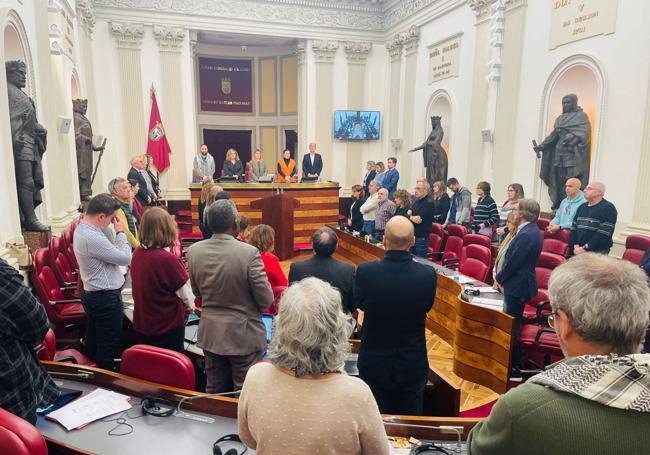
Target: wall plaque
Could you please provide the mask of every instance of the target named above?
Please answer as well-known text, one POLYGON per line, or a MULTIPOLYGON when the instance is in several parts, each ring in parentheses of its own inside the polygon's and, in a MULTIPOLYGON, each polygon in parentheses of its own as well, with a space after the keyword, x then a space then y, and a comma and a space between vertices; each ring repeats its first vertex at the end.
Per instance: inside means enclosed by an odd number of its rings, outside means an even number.
POLYGON ((459 70, 460 50, 461 34, 457 34, 442 41, 433 44, 428 47, 429 51, 429 84, 446 78, 458 76, 459 70))
POLYGON ((562 45, 602 34, 610 34, 615 32, 618 0, 554 0, 550 2, 551 8, 549 48, 553 49, 562 45))

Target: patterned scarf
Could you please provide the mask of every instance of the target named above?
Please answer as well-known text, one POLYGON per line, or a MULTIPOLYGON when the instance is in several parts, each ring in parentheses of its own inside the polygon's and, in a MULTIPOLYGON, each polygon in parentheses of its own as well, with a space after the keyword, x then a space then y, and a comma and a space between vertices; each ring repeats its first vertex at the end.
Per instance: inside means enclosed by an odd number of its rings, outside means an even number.
POLYGON ((641 412, 650 412, 650 354, 636 354, 623 356, 611 355, 588 355, 568 358, 552 365, 545 371, 529 379, 529 383, 539 384, 560 392, 569 393, 610 407, 641 412))

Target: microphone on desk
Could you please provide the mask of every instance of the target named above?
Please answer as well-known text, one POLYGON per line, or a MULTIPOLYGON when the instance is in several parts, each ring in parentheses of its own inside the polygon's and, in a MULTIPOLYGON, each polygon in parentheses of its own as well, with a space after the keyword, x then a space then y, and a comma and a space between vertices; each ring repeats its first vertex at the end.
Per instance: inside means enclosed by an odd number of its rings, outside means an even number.
POLYGON ((464 427, 460 426, 449 426, 445 425, 443 426, 423 425, 403 423, 399 422, 401 419, 397 416, 390 416, 382 419, 383 424, 387 426, 393 425, 396 426, 415 428, 432 429, 439 430, 442 432, 454 432, 457 436, 457 446, 455 450, 457 452, 461 452, 462 442, 461 436, 464 431, 464 427))

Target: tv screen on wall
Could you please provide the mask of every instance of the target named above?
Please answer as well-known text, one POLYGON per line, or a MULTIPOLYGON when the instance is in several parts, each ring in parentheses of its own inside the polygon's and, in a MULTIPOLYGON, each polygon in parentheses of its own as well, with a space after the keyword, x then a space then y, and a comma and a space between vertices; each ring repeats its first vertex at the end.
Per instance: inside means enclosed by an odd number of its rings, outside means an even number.
POLYGON ((380 111, 361 111, 339 110, 334 112, 334 138, 342 140, 380 140, 380 111))

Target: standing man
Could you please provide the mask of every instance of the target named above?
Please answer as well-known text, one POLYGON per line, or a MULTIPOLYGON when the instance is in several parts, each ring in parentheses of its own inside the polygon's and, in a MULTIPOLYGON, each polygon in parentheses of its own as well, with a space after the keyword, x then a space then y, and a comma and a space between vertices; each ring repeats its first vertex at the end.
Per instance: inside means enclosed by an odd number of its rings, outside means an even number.
POLYGON ((364 311, 363 331, 358 360, 359 375, 371 388, 382 414, 421 415, 423 408, 423 396, 429 368, 426 348, 425 325, 426 315, 433 305, 436 293, 436 273, 433 267, 414 261, 409 251, 414 243, 414 231, 412 223, 403 217, 397 215, 386 224, 384 242, 386 253, 382 260, 360 264, 355 278, 354 295, 356 305, 364 311))
POLYGON ((411 208, 407 212, 408 219, 413 223, 414 229, 415 241, 411 252, 417 256, 423 258, 427 257, 429 237, 431 232, 434 214, 434 206, 432 201, 429 197, 430 189, 428 182, 424 181, 418 181, 415 187, 415 199, 411 208))
POLYGON ((198 329, 198 346, 204 350, 207 380, 206 392, 213 393, 240 390, 248 369, 261 358, 266 346, 266 332, 261 313, 273 303, 273 293, 258 249, 236 239, 239 228, 239 216, 233 202, 229 200, 217 200, 206 209, 205 218, 213 233, 212 237, 192 245, 187 253, 191 285, 195 295, 202 299, 202 314, 198 329))
POLYGON ((573 222, 568 247, 568 256, 581 254, 587 251, 597 253, 608 254, 613 244, 613 234, 617 220, 617 210, 612 203, 604 199, 605 185, 600 182, 590 182, 584 190, 586 202, 577 209, 573 222))
POLYGON ((337 260, 333 256, 338 244, 338 238, 334 230, 328 227, 321 227, 312 236, 312 241, 314 256, 308 259, 292 263, 290 267, 288 279, 290 285, 307 277, 315 277, 327 282, 337 289, 341 293, 342 310, 350 316, 356 309, 353 299, 353 285, 355 270, 353 265, 337 260))
POLYGON ((540 209, 538 202, 532 199, 520 199, 515 215, 518 221, 518 229, 507 250, 501 270, 496 276, 496 284, 504 292, 504 311, 515 318, 515 324, 513 336, 514 343, 512 358, 511 380, 521 380, 521 374, 519 370, 519 363, 521 355, 519 340, 524 306, 526 302, 536 295, 538 290, 535 272, 535 267, 540 256, 542 248, 542 237, 536 223, 539 217, 540 209))
POLYGON ((309 143, 309 153, 304 155, 302 163, 302 168, 303 176, 311 178, 319 178, 321 174, 323 165, 322 156, 317 152, 316 143, 309 143))
POLYGON ((136 197, 142 205, 150 205, 158 198, 154 190, 152 181, 146 169, 146 161, 143 155, 136 155, 130 160, 131 168, 128 173, 128 179, 138 181, 139 189, 136 197))
POLYGON ((194 157, 193 164, 193 181, 200 183, 211 182, 213 179, 214 174, 216 170, 214 159, 208 152, 208 147, 203 143, 200 147, 200 153, 194 157))
POLYGON ((44 307, 23 283, 22 275, 0 258, 0 326, 2 330, 0 337, 0 407, 26 420, 35 425, 37 418, 36 411, 37 407, 45 407, 54 401, 59 395, 57 387, 45 369, 37 359, 34 350, 43 340, 50 326, 44 307))
POLYGON ((447 182, 447 187, 453 191, 449 213, 445 226, 452 224, 459 224, 468 227, 471 214, 471 193, 469 189, 461 185, 456 178, 451 177, 447 182))
POLYGON ((74 252, 79 264, 79 268, 84 289, 82 296, 83 307, 87 315, 86 332, 84 346, 85 354, 96 361, 98 367, 110 370, 115 368, 114 359, 119 356, 119 341, 122 329, 123 311, 121 292, 125 279, 120 267, 131 265, 131 248, 124 232, 125 228, 117 213, 120 208, 119 202, 106 193, 93 197, 89 203, 85 216, 75 230, 73 244, 74 252), (115 243, 111 243, 104 233, 111 223, 115 231, 115 243))
POLYGON ((22 90, 26 84, 26 64, 22 61, 7 61, 6 66, 7 90, 9 105, 10 124, 12 139, 13 152, 20 218, 22 228, 29 231, 44 232, 50 229, 41 223, 36 216, 35 208, 42 203, 41 191, 44 187, 44 181, 41 160, 46 150, 47 138, 47 130, 37 121, 35 105, 32 99, 22 90))
POLYGON ((124 232, 131 247, 133 249, 137 248, 140 244, 138 237, 138 222, 132 211, 130 204, 131 186, 126 179, 119 177, 109 181, 108 189, 111 195, 117 200, 120 205, 120 209, 117 211, 117 215, 123 225, 127 228, 124 232))
POLYGON ((581 184, 580 180, 576 178, 571 178, 566 181, 565 190, 567 196, 561 203, 549 225, 546 229, 546 231, 552 234, 557 232, 562 229, 571 229, 575 215, 579 207, 586 201, 583 192, 580 190, 581 184))
POLYGON ((386 188, 382 188, 377 192, 378 202, 378 206, 375 221, 375 230, 374 235, 377 239, 382 240, 384 233, 385 227, 390 218, 395 215, 396 207, 394 202, 388 199, 388 191, 386 188))
POLYGON ((363 216, 363 231, 369 235, 373 235, 375 228, 375 222, 378 206, 378 201, 379 201, 377 193, 383 186, 374 179, 369 186, 369 196, 361 206, 360 211, 363 216))
POLYGON ((389 157, 387 160, 387 165, 388 169, 385 174, 383 182, 383 187, 388 190, 388 197, 392 201, 394 193, 397 189, 397 187, 399 180, 399 172, 396 168, 397 160, 395 157, 389 157))
POLYGON ((363 179, 363 185, 364 193, 368 195, 369 185, 374 179, 376 175, 375 162, 371 160, 367 162, 366 167, 366 172, 363 179))

